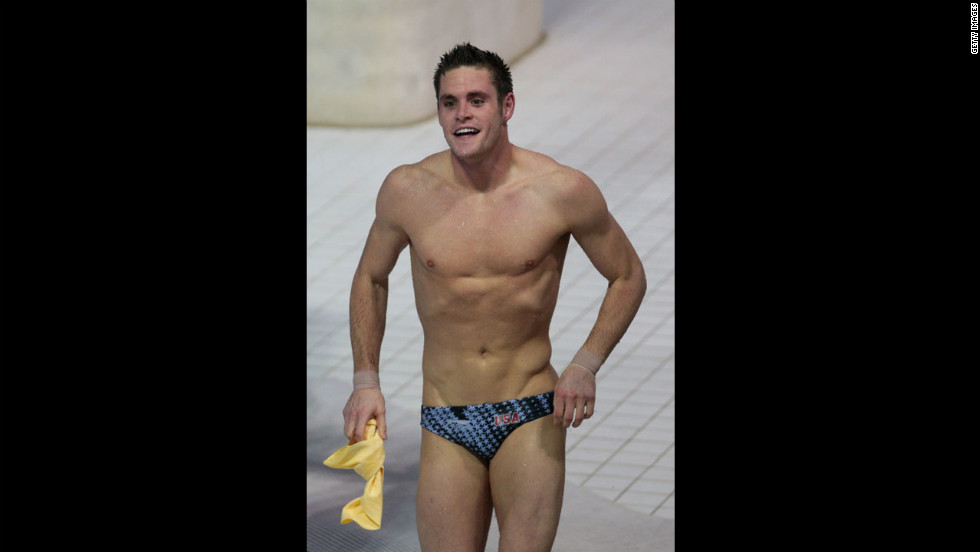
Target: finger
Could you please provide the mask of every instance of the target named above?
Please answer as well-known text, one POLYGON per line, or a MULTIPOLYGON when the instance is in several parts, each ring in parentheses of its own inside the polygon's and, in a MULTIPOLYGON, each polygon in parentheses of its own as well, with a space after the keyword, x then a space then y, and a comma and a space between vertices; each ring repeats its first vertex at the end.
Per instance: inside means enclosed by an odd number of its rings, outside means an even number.
POLYGON ((562 402, 559 407, 556 411, 555 420, 555 425, 558 427, 567 428, 569 424, 568 420, 566 418, 567 415, 571 415, 571 410, 566 407, 566 403, 562 402))
POLYGON ((583 399, 579 399, 576 403, 575 410, 574 421, 572 425, 576 428, 580 426, 582 422, 585 418, 585 414, 584 410, 585 406, 585 402, 583 399))
POLYGON ((553 400, 553 419, 555 427, 561 426, 563 413, 563 402, 561 402, 557 394, 553 400))
POLYGON ((364 432, 367 427, 367 419, 361 416, 357 416, 357 419, 354 423, 354 442, 359 443, 364 440, 364 432))
POLYGON ((585 419, 591 418, 594 413, 594 407, 595 403, 594 399, 589 399, 586 403, 586 407, 585 419))
POLYGON ((344 434, 349 440, 353 438, 355 426, 356 418, 356 414, 352 411, 345 411, 344 416, 345 420, 344 429, 344 434))
POLYGON ((379 412, 376 419, 377 423, 378 434, 383 440, 387 440, 386 421, 384 412, 379 412))
POLYGON ((572 423, 574 419, 575 411, 574 403, 570 400, 566 400, 564 409, 563 422, 563 426, 567 429, 572 423))

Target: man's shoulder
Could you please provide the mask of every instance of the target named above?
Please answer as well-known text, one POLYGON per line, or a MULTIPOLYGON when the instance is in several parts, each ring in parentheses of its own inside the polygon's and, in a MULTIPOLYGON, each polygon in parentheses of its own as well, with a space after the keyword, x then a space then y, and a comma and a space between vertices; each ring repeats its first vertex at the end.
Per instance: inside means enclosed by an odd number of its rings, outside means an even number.
POLYGON ((550 173, 567 168, 559 163, 548 155, 528 149, 513 146, 514 156, 517 161, 518 159, 520 165, 533 172, 550 173))
POLYGON ((582 171, 560 163, 547 155, 529 150, 522 150, 522 155, 530 171, 534 175, 535 187, 543 192, 560 196, 582 193, 583 189, 594 185, 591 179, 582 171))
POLYGON ((401 187, 419 185, 437 179, 443 178, 444 167, 446 163, 446 152, 441 152, 429 156, 415 163, 404 164, 393 169, 388 175, 385 180, 385 186, 401 187))

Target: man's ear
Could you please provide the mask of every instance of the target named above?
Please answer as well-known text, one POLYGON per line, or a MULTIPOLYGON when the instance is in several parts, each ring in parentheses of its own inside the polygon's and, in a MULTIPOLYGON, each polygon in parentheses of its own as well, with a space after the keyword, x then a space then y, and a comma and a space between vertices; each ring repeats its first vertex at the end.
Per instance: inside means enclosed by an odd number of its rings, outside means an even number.
POLYGON ((513 92, 509 92, 505 97, 502 103, 503 119, 504 125, 511 118, 514 112, 515 104, 515 97, 513 92))

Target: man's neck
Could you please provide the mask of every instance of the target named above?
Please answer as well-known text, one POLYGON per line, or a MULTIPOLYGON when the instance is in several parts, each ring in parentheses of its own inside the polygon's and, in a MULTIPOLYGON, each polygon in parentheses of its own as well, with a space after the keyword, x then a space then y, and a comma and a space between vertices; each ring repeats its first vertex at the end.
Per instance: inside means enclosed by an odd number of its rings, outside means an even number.
POLYGON ((465 187, 481 192, 491 191, 506 183, 513 160, 513 145, 503 136, 497 146, 486 156, 480 159, 461 159, 451 152, 450 153, 454 175, 457 183, 465 187))

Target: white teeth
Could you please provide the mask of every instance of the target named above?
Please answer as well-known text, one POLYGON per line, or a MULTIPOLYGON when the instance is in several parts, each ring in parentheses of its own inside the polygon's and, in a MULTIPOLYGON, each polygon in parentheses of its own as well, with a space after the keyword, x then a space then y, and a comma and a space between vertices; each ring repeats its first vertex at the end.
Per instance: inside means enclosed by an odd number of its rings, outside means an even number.
POLYGON ((456 131, 454 134, 458 136, 466 135, 475 134, 479 131, 478 130, 470 128, 466 128, 456 131))

